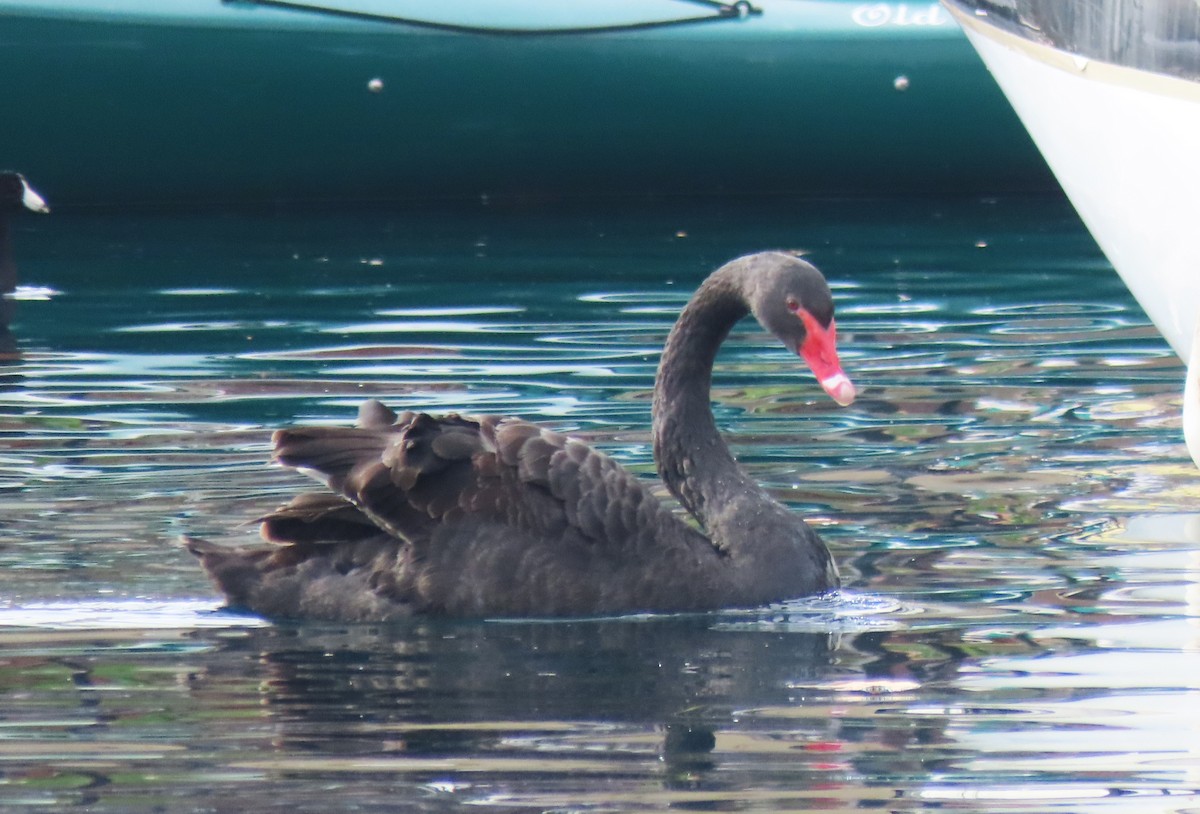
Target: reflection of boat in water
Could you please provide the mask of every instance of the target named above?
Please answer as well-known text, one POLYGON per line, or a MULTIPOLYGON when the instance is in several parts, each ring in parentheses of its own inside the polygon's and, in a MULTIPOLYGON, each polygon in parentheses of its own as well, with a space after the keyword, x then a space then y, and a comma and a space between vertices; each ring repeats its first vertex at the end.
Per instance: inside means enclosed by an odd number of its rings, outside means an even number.
POLYGON ((870 3, 862 0, 467 0, 171 0, 7 0, 0 9, 5 45, 0 51, 0 110, 22 112, 5 118, 3 160, 34 178, 56 205, 397 199, 496 196, 529 197, 816 192, 987 192, 1054 188, 1044 163, 949 15, 933 0, 870 3), (970 104, 972 116, 951 115, 970 104))
POLYGON ((1191 0, 1065 2, 1061 0, 944 0, 1008 97, 1089 230, 1157 328, 1189 368, 1185 407, 1185 434, 1194 459, 1200 464, 1200 353, 1195 337, 1200 309, 1200 240, 1196 237, 1200 167, 1200 4, 1191 0))

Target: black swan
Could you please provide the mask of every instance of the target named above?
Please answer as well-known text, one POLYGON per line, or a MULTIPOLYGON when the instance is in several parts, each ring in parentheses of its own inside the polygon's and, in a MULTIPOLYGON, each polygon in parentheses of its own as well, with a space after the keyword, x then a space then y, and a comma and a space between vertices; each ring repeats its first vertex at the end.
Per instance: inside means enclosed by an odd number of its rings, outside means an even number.
POLYGON ((25 209, 36 212, 49 213, 49 208, 43 198, 34 191, 20 173, 9 171, 0 171, 0 296, 5 298, 0 304, 0 328, 6 328, 11 321, 12 302, 5 297, 16 291, 18 279, 17 268, 12 256, 9 234, 8 216, 12 213, 25 209))
POLYGON ((653 402, 653 446, 659 472, 666 486, 708 535, 657 499, 648 484, 584 443, 516 418, 394 413, 375 400, 363 404, 356 427, 303 427, 275 432, 275 459, 314 475, 329 486, 331 493, 303 495, 261 519, 263 536, 274 547, 241 550, 184 538, 231 605, 271 617, 375 622, 417 614, 465 616, 577 616, 637 612, 671 612, 754 606, 837 588, 838 572, 824 543, 804 521, 772 498, 738 466, 718 433, 709 403, 713 359, 732 326, 749 313, 810 365, 827 394, 844 406, 856 395, 837 358, 832 296, 818 269, 788 253, 768 252, 737 258, 711 274, 687 303, 667 339, 657 374, 653 402))

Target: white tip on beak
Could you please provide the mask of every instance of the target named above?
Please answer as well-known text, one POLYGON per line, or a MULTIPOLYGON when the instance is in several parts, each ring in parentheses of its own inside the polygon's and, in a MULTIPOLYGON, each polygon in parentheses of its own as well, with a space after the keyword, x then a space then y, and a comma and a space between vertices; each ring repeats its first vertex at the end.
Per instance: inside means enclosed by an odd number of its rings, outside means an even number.
POLYGON ((849 406, 856 398, 856 390, 853 384, 845 374, 840 371, 820 381, 820 385, 831 398, 840 406, 849 406))
POLYGON ((45 200, 22 179, 24 190, 22 197, 22 203, 28 209, 35 212, 44 213, 49 213, 50 209, 45 200))

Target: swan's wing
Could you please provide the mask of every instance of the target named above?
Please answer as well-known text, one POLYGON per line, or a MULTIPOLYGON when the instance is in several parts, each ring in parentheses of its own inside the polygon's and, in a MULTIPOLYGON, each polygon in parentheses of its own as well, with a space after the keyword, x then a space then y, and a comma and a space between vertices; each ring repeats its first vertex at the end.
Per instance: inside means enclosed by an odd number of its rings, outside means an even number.
POLYGON ((681 522, 617 462, 581 442, 516 419, 396 414, 369 402, 355 428, 308 427, 280 431, 274 436, 276 458, 283 464, 308 471, 327 483, 333 494, 303 496, 262 518, 264 538, 283 545, 260 551, 231 550, 192 540, 188 545, 233 603, 270 615, 339 619, 386 619, 416 611, 472 615, 582 614, 633 610, 677 610, 713 604, 719 568, 710 567, 722 556, 699 532, 681 522))
POLYGON ((458 525, 506 527, 531 544, 584 543, 620 557, 662 554, 661 548, 710 546, 703 537, 670 514, 637 478, 609 457, 582 442, 517 419, 490 417, 471 419, 452 415, 439 418, 406 412, 389 425, 362 422, 355 428, 312 427, 283 430, 275 433, 275 456, 281 463, 313 473, 388 532, 417 546, 434 539, 437 530, 458 525))

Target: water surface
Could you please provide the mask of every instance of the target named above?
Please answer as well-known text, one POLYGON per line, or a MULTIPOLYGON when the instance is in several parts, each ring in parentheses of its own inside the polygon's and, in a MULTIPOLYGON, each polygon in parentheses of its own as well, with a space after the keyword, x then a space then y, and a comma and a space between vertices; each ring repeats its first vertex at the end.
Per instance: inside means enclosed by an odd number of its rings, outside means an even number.
POLYGON ((24 283, 0 381, 0 808, 17 811, 614 811, 705 810, 1200 811, 1200 517, 1193 508, 1200 489, 1178 431, 1183 371, 1064 203, 1048 200, 608 205, 586 209, 210 215, 65 215, 19 221, 14 238, 24 283), (842 594, 738 613, 562 622, 418 621, 398 626, 276 625, 227 613, 176 537, 182 533, 245 542, 256 532, 248 522, 308 482, 269 464, 269 429, 295 422, 348 423, 365 396, 419 409, 513 413, 582 435, 650 477, 649 398, 658 350, 677 310, 707 271, 738 253, 763 248, 806 249, 834 285, 843 362, 862 395, 845 410, 828 401, 793 357, 748 324, 735 333, 716 371, 715 412, 743 464, 825 535, 846 578, 842 594))

